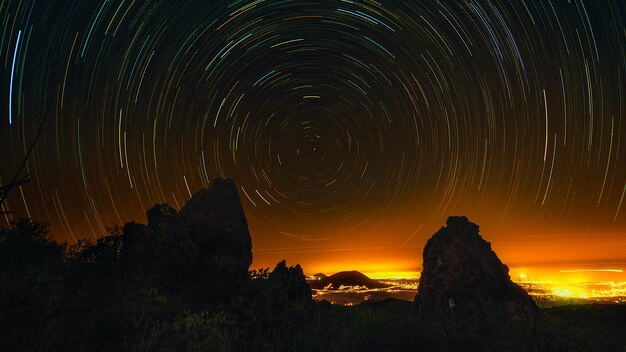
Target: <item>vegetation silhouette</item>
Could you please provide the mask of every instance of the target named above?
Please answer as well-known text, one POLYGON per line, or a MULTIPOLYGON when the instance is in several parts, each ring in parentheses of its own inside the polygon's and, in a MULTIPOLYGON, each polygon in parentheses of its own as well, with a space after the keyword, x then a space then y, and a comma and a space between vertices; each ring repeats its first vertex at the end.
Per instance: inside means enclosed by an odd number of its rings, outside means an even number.
POLYGON ((49 116, 53 114, 51 109, 53 100, 49 100, 48 106, 41 115, 41 119, 38 123, 38 127, 34 137, 20 162, 18 168, 11 179, 7 184, 0 184, 0 215, 12 214, 16 212, 7 209, 5 204, 11 191, 28 183, 31 181, 32 172, 28 172, 24 173, 28 160, 32 154, 43 131, 49 116))
POLYGON ((446 324, 431 318, 411 302, 390 299, 347 307, 314 301, 300 265, 289 266, 283 260, 272 270, 266 269, 249 271, 252 256, 251 243, 244 216, 234 182, 217 179, 209 189, 198 192, 179 212, 166 205, 158 205, 147 211, 148 225, 130 223, 122 227, 112 227, 97 242, 57 243, 50 236, 46 225, 30 220, 19 220, 0 228, 0 350, 13 351, 414 351, 451 350, 599 350, 623 350, 626 339, 626 310, 624 306, 575 306, 538 310, 536 316, 498 317, 496 321, 512 321, 485 335, 470 329, 451 330, 446 324))

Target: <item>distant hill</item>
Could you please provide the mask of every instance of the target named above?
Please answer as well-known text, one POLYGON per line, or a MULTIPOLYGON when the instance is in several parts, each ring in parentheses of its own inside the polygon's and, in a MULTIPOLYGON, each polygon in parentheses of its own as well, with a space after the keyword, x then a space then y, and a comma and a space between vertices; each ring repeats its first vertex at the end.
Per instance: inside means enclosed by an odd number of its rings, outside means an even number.
POLYGON ((332 275, 324 277, 318 280, 312 280, 308 282, 312 289, 321 289, 327 287, 333 290, 337 290, 342 286, 362 286, 370 289, 375 288, 385 288, 390 286, 376 280, 371 279, 362 273, 357 271, 343 271, 332 275))

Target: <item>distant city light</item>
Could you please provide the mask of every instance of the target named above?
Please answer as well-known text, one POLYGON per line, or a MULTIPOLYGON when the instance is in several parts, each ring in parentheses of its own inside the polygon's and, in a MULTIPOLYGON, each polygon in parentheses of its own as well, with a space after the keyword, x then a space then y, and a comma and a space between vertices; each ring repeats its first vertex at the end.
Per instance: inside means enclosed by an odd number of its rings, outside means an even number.
POLYGON ((623 270, 617 269, 575 269, 571 270, 562 270, 559 272, 564 273, 569 273, 588 272, 606 272, 623 273, 623 270))

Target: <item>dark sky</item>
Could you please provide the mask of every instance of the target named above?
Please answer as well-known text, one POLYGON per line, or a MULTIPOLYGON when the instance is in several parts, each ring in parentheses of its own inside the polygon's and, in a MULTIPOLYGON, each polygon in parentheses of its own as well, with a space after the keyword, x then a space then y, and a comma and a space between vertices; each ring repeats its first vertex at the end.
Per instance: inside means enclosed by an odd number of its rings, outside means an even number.
POLYGON ((238 184, 252 233, 256 266, 272 266, 283 257, 302 264, 307 272, 357 268, 373 271, 419 270, 423 244, 449 215, 465 214, 478 224, 506 262, 513 264, 621 265, 626 263, 626 137, 626 1, 610 1, 288 1, 156 1, 112 0, 84 1, 4 0, 0 2, 1 57, 0 174, 2 183, 8 182, 44 117, 45 129, 28 165, 34 181, 13 193, 5 205, 23 215, 50 222, 53 235, 62 240, 100 237, 107 225, 145 220, 145 208, 164 201, 179 209, 190 195, 217 177, 232 177, 238 184))

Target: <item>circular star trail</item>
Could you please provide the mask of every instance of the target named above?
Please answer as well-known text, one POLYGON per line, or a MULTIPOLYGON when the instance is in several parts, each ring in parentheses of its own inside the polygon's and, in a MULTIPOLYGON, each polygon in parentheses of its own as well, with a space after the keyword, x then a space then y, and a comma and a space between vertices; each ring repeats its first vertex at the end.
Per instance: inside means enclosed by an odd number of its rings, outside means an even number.
MULTIPOLYGON (((622 1, 514 1, 499 3, 484 1, 157 1, 104 0, 85 2, 10 0, 0 3, 2 79, 0 181, 8 183, 43 120, 45 129, 26 167, 34 179, 11 194, 4 208, 51 223, 54 236, 69 241, 103 236, 108 225, 143 220, 145 208, 164 201, 180 209, 189 196, 218 177, 232 177, 239 186, 259 260, 297 253, 305 255, 347 255, 356 251, 394 251, 418 247, 448 215, 465 214, 489 228, 513 224, 548 233, 555 227, 613 233, 625 230, 626 153, 625 136, 626 7, 622 1)), ((623 244, 623 234, 603 236, 606 245, 623 244)), ((517 241, 506 233, 498 233, 502 241, 517 241)))

